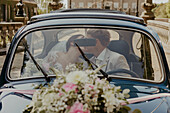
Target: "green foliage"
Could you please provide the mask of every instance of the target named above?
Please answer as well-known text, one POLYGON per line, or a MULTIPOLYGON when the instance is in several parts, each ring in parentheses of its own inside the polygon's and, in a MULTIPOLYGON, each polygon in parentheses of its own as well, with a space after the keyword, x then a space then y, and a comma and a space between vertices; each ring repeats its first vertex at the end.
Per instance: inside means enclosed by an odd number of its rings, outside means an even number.
POLYGON ((153 9, 154 14, 156 18, 167 18, 168 17, 166 9, 167 9, 166 6, 166 4, 161 3, 160 5, 159 3, 155 9, 153 9))
MULTIPOLYGON (((42 1, 40 3, 42 4, 39 4, 38 14, 43 14, 48 13, 53 10, 51 9, 53 8, 49 7, 49 3, 50 3, 54 0, 45 0, 45 3, 44 0, 40 0, 42 1)), ((58 3, 64 0, 57 0, 56 2, 58 3)))
POLYGON ((166 9, 167 17, 170 18, 170 0, 169 0, 167 4, 166 5, 166 9))
POLYGON ((157 3, 157 7, 152 10, 153 11, 156 18, 170 18, 170 0, 167 2, 169 3, 166 3, 162 4, 164 3, 158 4, 157 3))

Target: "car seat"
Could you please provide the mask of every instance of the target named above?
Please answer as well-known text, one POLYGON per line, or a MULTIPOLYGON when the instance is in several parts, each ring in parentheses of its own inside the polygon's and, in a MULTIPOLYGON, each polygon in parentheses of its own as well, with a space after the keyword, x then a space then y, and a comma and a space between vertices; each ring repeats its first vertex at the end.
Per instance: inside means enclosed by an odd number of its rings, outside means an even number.
POLYGON ((130 54, 130 48, 127 42, 123 40, 113 40, 111 41, 110 42, 107 47, 108 49, 114 52, 116 52, 124 56, 126 59, 129 65, 130 69, 136 73, 141 77, 143 76, 144 69, 143 71, 142 66, 143 63, 138 60, 140 59, 135 56, 136 55, 130 54))

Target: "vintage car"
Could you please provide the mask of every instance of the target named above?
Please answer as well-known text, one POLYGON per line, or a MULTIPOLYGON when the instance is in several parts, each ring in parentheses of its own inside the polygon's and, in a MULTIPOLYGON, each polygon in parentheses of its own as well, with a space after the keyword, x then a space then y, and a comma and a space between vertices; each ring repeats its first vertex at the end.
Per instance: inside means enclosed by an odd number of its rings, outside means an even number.
POLYGON ((50 72, 49 67, 52 67, 59 70, 64 70, 68 64, 73 63, 82 62, 85 67, 89 64, 94 68, 102 66, 101 71, 101 78, 103 77, 107 78, 112 85, 121 86, 122 89, 130 89, 130 98, 126 100, 130 103, 128 105, 132 110, 139 109, 144 113, 170 113, 170 96, 169 92, 170 86, 170 75, 168 66, 164 51, 160 40, 157 34, 152 29, 147 27, 142 18, 128 15, 113 11, 101 10, 91 10, 85 9, 79 10, 73 9, 75 10, 63 10, 47 14, 39 15, 32 17, 29 23, 21 28, 19 30, 15 35, 9 48, 3 67, 0 78, 1 95, 0 96, 0 113, 19 113, 23 111, 26 106, 30 104, 36 86, 43 84, 45 87, 47 83, 52 83, 56 76, 50 72))

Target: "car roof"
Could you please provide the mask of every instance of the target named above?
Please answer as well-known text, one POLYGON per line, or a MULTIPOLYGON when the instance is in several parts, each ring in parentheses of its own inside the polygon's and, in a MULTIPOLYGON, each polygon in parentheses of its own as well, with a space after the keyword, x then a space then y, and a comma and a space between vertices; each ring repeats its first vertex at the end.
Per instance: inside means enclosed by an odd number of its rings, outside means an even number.
POLYGON ((145 24, 143 19, 142 18, 130 15, 128 15, 122 12, 113 10, 94 9, 68 9, 64 10, 59 10, 53 11, 50 13, 44 14, 33 16, 28 24, 34 23, 40 21, 52 19, 65 18, 96 18, 113 19, 120 20, 129 21, 144 25, 146 26, 146 24, 145 24))
POLYGON ((75 9, 64 9, 52 11, 49 13, 55 13, 68 12, 84 12, 88 11, 92 12, 90 11, 97 12, 110 13, 124 14, 127 14, 124 12, 116 10, 102 9, 94 8, 96 9, 88 8, 77 8, 75 9))

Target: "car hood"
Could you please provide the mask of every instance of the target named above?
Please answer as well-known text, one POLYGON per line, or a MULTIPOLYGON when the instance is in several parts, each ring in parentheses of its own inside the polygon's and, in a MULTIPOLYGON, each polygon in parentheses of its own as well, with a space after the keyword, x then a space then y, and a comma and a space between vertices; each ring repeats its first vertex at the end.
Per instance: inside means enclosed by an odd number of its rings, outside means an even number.
MULTIPOLYGON (((128 99, 129 103, 129 105, 128 105, 132 110, 136 109, 140 109, 143 112, 152 112, 156 107, 157 106, 165 100, 169 99, 170 95, 170 94, 167 93, 166 90, 161 89, 161 88, 149 86, 129 84, 115 84, 113 85, 120 86, 121 86, 122 89, 130 89, 130 99, 128 99)), ((0 113, 6 112, 11 113, 9 112, 17 113, 22 112, 26 107, 26 106, 30 104, 32 97, 33 93, 37 90, 32 88, 34 88, 32 84, 33 84, 33 83, 24 83, 24 85, 22 84, 15 84, 11 85, 11 84, 6 84, 6 86, 10 87, 10 85, 13 87, 11 88, 7 88, 1 89, 0 106, 0 113)), ((34 81, 34 85, 38 85, 42 82, 40 82, 35 83, 34 81)), ((164 107, 167 107, 166 102, 163 103, 164 107)), ((160 108, 159 112, 162 112, 162 110, 168 110, 160 108)), ((127 103, 123 103, 121 104, 125 104, 127 103)))

